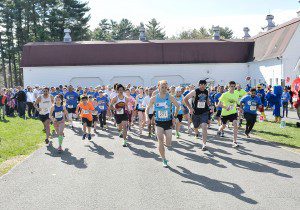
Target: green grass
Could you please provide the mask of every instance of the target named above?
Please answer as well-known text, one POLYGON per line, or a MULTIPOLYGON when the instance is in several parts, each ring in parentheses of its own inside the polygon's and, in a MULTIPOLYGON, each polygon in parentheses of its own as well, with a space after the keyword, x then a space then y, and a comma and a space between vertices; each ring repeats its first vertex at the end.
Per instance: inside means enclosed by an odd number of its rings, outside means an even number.
MULTIPOLYGON (((8 171, 14 164, 9 164, 9 166, 6 164, 1 167, 1 163, 3 163, 8 160, 14 159, 18 159, 18 157, 24 157, 30 154, 42 145, 45 135, 42 131, 43 127, 42 123, 38 120, 31 119, 25 120, 18 117, 12 118, 7 117, 5 122, 0 120, 0 176, 8 171)), ((16 162, 15 160, 11 162, 16 162)))
POLYGON ((287 146, 296 148, 300 148, 300 128, 297 128, 295 122, 288 122, 286 123, 286 127, 282 128, 280 128, 280 124, 279 123, 271 122, 257 122, 254 127, 253 132, 253 134, 261 138, 269 141, 274 142, 287 146))

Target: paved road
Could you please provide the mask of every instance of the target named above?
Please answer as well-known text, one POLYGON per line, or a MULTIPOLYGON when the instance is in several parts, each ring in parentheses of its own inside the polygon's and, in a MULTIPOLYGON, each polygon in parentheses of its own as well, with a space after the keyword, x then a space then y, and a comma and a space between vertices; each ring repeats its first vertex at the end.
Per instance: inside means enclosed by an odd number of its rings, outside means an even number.
MULTIPOLYGON (((81 140, 81 129, 77 128, 75 132, 67 129, 65 143, 66 150, 61 156, 55 151, 56 141, 50 146, 41 148, 10 172, 0 179, 0 209, 143 209, 256 209, 300 209, 300 155, 263 141, 239 139, 241 145, 239 149, 231 148, 231 140, 227 137, 220 139, 214 135, 210 135, 208 146, 210 151, 201 152, 199 141, 185 134, 181 139, 173 141, 173 149, 166 152, 171 166, 168 170, 162 167, 161 161, 156 149, 157 143, 154 139, 140 138, 134 133, 130 134, 130 145, 127 149, 122 147, 115 129, 107 133, 101 131, 93 137, 91 142, 81 140)), ((214 125, 209 133, 216 133, 216 129, 214 125)), ((229 136, 230 130, 225 135, 229 136)))

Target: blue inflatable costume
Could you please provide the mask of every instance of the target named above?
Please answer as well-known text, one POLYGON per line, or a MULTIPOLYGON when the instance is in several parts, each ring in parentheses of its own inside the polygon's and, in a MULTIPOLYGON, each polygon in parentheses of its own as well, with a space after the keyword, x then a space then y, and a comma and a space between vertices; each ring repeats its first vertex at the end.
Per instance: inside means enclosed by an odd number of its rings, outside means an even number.
POLYGON ((281 106, 282 108, 281 99, 283 91, 283 87, 278 85, 273 87, 273 93, 271 92, 267 93, 266 98, 270 105, 270 106, 274 106, 274 109, 273 114, 275 117, 275 122, 280 122, 281 120, 281 106))

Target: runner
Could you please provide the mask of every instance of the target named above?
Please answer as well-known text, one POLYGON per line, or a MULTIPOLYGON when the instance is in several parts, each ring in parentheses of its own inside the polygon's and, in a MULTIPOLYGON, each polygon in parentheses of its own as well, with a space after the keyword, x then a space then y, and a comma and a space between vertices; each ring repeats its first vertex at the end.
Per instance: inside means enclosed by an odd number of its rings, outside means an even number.
POLYGON ((128 108, 127 106, 128 113, 128 128, 131 132, 132 123, 133 119, 133 114, 135 103, 135 98, 132 97, 130 93, 130 89, 126 89, 126 93, 125 94, 128 99, 128 108))
POLYGON ((146 107, 148 111, 146 114, 147 116, 148 133, 148 136, 151 137, 153 135, 155 135, 155 126, 154 111, 154 107, 149 107, 148 108, 150 102, 153 92, 153 88, 149 88, 148 90, 148 94, 149 95, 145 96, 143 103, 143 107, 146 107))
POLYGON ((141 86, 139 89, 139 93, 136 97, 136 103, 135 105, 138 112, 139 124, 139 134, 141 137, 142 133, 142 132, 146 122, 145 107, 143 105, 143 101, 145 96, 144 95, 144 90, 141 86))
POLYGON ((266 97, 265 91, 260 83, 259 85, 258 83, 257 88, 257 96, 260 97, 262 104, 261 108, 259 108, 260 113, 261 111, 261 115, 265 121, 266 120, 267 120, 264 110, 264 106, 267 104, 265 104, 266 102, 265 95, 266 97))
MULTIPOLYGON (((240 84, 238 84, 236 85, 236 89, 235 91, 238 95, 239 99, 238 97, 238 103, 237 107, 241 106, 240 105, 240 101, 246 94, 247 96, 247 92, 243 89, 242 89, 240 84)), ((238 112, 238 115, 239 127, 243 126, 242 125, 243 117, 241 112, 238 112)))
POLYGON ((106 118, 107 112, 109 105, 109 100, 107 96, 105 95, 103 90, 100 90, 99 92, 99 96, 97 98, 98 106, 100 111, 99 114, 99 118, 101 130, 102 129, 108 130, 108 127, 106 122, 106 118))
POLYGON ((196 89, 190 92, 184 99, 184 101, 187 106, 189 110, 189 112, 192 116, 192 120, 194 127, 195 132, 195 136, 198 140, 199 136, 199 130, 198 130, 201 124, 202 130, 202 143, 203 141, 202 149, 203 151, 207 150, 206 144, 207 138, 207 128, 209 113, 209 106, 210 104, 208 92, 206 89, 206 84, 207 84, 206 80, 200 80, 199 83, 199 87, 196 89), (194 97, 195 99, 192 107, 188 100, 190 99, 194 97))
POLYGON ((238 95, 235 91, 235 88, 236 84, 234 81, 230 81, 229 84, 229 91, 223 93, 219 100, 218 106, 222 108, 221 117, 222 124, 219 128, 217 134, 218 135, 222 137, 224 137, 224 130, 228 121, 232 122, 234 127, 233 132, 233 147, 238 147, 237 140, 238 125, 237 122, 237 111, 238 95))
POLYGON ((76 113, 75 115, 77 104, 78 106, 78 101, 79 97, 78 93, 75 92, 73 87, 71 85, 69 86, 68 87, 68 91, 64 96, 64 97, 66 100, 66 106, 68 113, 68 120, 70 124, 72 129, 74 128, 73 119, 73 118, 76 119, 77 117, 76 113))
POLYGON ((111 100, 111 102, 110 106, 111 110, 115 111, 115 119, 118 127, 119 133, 119 137, 122 138, 123 136, 123 147, 127 147, 127 129, 128 115, 125 111, 126 107, 128 107, 128 98, 125 97, 123 93, 125 89, 122 84, 118 84, 116 89, 118 93, 118 95, 111 100))
POLYGON ((158 141, 159 152, 162 158, 163 165, 164 167, 168 167, 168 162, 165 156, 165 152, 164 141, 165 140, 167 148, 171 146, 172 136, 172 120, 173 118, 171 109, 172 107, 172 103, 175 105, 176 109, 174 115, 176 118, 179 110, 179 106, 177 102, 174 98, 174 97, 167 93, 168 85, 166 80, 163 80, 158 83, 158 90, 159 90, 158 94, 153 96, 151 99, 149 104, 146 109, 147 109, 146 112, 149 113, 149 108, 153 106, 154 105, 155 116, 156 126, 156 133, 158 141))
POLYGON ((5 114, 6 116, 5 110, 6 108, 7 98, 5 94, 5 90, 3 89, 1 89, 0 92, 0 119, 5 120, 5 114))
MULTIPOLYGON (((183 105, 184 103, 182 93, 182 89, 179 85, 179 87, 176 87, 175 92, 175 99, 177 102, 179 106, 179 111, 176 118, 175 122, 175 126, 176 134, 175 132, 176 138, 180 138, 180 130, 181 124, 183 117, 183 105)), ((175 111, 175 106, 173 104, 172 110, 174 114, 175 111)))
POLYGON ((93 118, 92 116, 92 112, 94 109, 94 108, 91 102, 89 101, 87 96, 83 95, 81 99, 81 102, 77 105, 76 112, 77 116, 80 111, 80 115, 83 127, 83 131, 84 133, 82 137, 82 140, 84 140, 88 134, 88 140, 91 140, 91 130, 93 118), (88 133, 87 132, 86 130, 88 130, 88 133))
POLYGON ((50 131, 50 115, 49 117, 51 107, 54 102, 54 98, 49 93, 49 89, 50 88, 46 87, 44 88, 43 89, 43 94, 39 96, 34 104, 34 105, 37 111, 38 109, 39 114, 39 118, 42 122, 44 126, 44 128, 46 132, 46 136, 45 143, 47 144, 49 143, 50 131))
POLYGON ((51 107, 50 113, 50 117, 52 121, 56 132, 58 136, 58 145, 59 143, 58 149, 57 149, 59 153, 63 151, 62 146, 63 139, 64 135, 65 121, 66 117, 67 119, 68 113, 65 107, 63 106, 62 105, 61 97, 59 97, 58 95, 54 97, 55 104, 51 107))
POLYGON ((97 99, 95 98, 93 98, 92 105, 93 103, 94 110, 92 112, 93 121, 94 133, 97 133, 97 123, 99 120, 98 116, 101 111, 98 105, 97 99))
POLYGON ((218 106, 219 100, 219 99, 223 93, 224 89, 224 86, 218 86, 217 93, 216 93, 214 98, 216 110, 216 117, 218 126, 222 125, 221 124, 221 117, 222 107, 220 107, 218 106))
POLYGON ((256 121, 257 115, 257 109, 259 106, 260 108, 262 104, 260 99, 257 95, 256 97, 256 89, 254 88, 253 87, 250 91, 250 95, 247 95, 242 98, 240 102, 240 111, 242 115, 243 113, 246 120, 246 126, 245 135, 249 138, 250 138, 249 134, 254 126, 256 121))

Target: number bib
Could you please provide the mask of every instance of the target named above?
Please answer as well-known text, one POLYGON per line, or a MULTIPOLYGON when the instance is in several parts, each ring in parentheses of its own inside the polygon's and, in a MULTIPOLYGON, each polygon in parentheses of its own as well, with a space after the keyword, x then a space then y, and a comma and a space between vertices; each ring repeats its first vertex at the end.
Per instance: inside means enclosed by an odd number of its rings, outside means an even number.
POLYGON ((166 110, 162 111, 158 111, 158 116, 159 118, 164 119, 168 118, 168 111, 166 110))
POLYGON ((256 106, 252 105, 250 107, 250 111, 256 111, 256 106))
POLYGON ((124 114, 124 109, 121 109, 119 112, 117 109, 116 114, 118 114, 119 115, 124 114))
POLYGON ((82 110, 83 112, 83 114, 89 114, 90 112, 90 110, 82 110))
POLYGON ((67 105, 67 108, 71 108, 69 109, 73 108, 73 105, 67 105))
POLYGON ((198 101, 197 105, 198 106, 196 107, 201 109, 205 108, 205 106, 206 102, 198 101))
POLYGON ((55 112, 55 118, 58 119, 63 117, 63 113, 61 112, 55 112))
POLYGON ((104 107, 105 106, 101 105, 98 107, 102 110, 104 110, 104 107))
POLYGON ((97 115, 98 113, 97 109, 96 111, 95 109, 93 112, 92 110, 92 115, 97 115))

